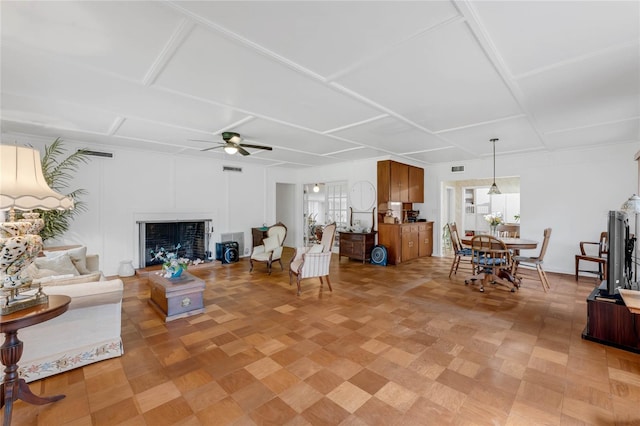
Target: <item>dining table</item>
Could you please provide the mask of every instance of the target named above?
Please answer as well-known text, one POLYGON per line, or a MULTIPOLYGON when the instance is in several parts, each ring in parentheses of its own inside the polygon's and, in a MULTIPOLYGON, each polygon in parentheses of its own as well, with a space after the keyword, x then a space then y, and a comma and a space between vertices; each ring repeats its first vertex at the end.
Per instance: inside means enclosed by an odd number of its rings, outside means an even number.
MULTIPOLYGON (((526 249, 537 249, 538 241, 523 238, 503 237, 496 237, 504 242, 507 248, 513 250, 516 254, 519 250, 526 249)), ((466 235, 468 236, 461 237, 462 244, 470 247, 473 236, 466 235)))

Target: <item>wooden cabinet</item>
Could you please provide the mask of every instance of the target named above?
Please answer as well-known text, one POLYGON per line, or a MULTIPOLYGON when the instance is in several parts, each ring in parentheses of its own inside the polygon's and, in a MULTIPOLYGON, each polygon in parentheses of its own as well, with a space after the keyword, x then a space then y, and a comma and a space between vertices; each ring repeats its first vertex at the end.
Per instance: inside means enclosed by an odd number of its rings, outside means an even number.
POLYGON ((251 228, 252 232, 252 247, 255 247, 261 245, 263 239, 268 237, 268 236, 267 232, 269 228, 267 227, 262 227, 258 228, 251 228))
POLYGON ((378 161, 377 169, 378 191, 378 203, 398 202, 409 203, 415 202, 420 203, 424 203, 424 169, 397 162, 390 160, 378 161))
POLYGON ((385 246, 387 249, 389 263, 393 264, 397 264, 420 257, 432 255, 433 247, 433 222, 415 222, 417 223, 394 224, 388 224, 378 223, 378 243, 385 246))
POLYGON ((375 238, 376 232, 365 233, 345 232, 339 232, 339 256, 345 256, 356 260, 360 260, 364 263, 370 260, 371 252, 375 244, 375 238))
POLYGON ((417 167, 412 166, 408 166, 408 193, 409 202, 416 203, 424 203, 424 169, 417 167))
POLYGON ((403 262, 414 259, 418 257, 419 241, 418 225, 414 224, 404 224, 400 226, 401 238, 401 244, 402 248, 401 253, 401 261, 403 262))
POLYGON ((433 222, 427 222, 423 223, 418 223, 418 257, 431 256, 433 252, 433 222))
POLYGON ((596 287, 587 298, 587 323, 582 335, 582 338, 637 353, 640 353, 640 339, 636 326, 638 315, 631 313, 622 300, 615 300, 611 301, 598 298, 600 290, 596 287))

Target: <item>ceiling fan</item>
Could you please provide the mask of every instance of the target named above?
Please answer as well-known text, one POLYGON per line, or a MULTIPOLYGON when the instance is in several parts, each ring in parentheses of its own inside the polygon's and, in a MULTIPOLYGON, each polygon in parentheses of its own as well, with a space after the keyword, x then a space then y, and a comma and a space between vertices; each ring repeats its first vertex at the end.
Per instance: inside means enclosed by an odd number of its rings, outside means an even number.
POLYGON ((224 143, 220 142, 218 146, 210 147, 201 150, 206 151, 219 148, 223 148, 226 153, 232 155, 238 152, 245 156, 250 155, 250 152, 244 148, 249 148, 267 150, 271 151, 272 147, 258 145, 246 144, 241 143, 243 139, 241 138, 240 134, 233 132, 223 132, 222 137, 225 142, 224 143))

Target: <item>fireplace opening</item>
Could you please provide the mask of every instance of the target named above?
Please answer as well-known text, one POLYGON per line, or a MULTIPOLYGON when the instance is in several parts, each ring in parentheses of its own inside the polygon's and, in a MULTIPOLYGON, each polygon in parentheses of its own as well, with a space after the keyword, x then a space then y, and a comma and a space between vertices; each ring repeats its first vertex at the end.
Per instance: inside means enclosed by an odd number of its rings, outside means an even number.
POLYGON ((139 227, 140 247, 140 261, 141 267, 146 267, 161 264, 162 261, 154 259, 152 253, 157 252, 163 248, 167 251, 172 252, 177 252, 178 257, 183 257, 192 260, 198 259, 205 261, 210 257, 209 244, 209 236, 210 220, 198 220, 196 221, 187 220, 183 221, 157 221, 138 222, 139 227))

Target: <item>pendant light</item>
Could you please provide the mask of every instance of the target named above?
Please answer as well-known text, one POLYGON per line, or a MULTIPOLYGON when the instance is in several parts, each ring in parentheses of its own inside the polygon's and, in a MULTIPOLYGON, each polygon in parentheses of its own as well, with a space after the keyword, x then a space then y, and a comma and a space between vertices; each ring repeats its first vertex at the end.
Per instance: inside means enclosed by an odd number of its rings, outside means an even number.
POLYGON ((498 188, 495 182, 495 169, 496 171, 495 164, 495 142, 499 140, 498 138, 494 138, 489 141, 493 143, 493 183, 491 186, 489 192, 488 190, 488 195, 501 194, 501 192, 498 188))
POLYGON ((313 192, 316 193, 318 193, 320 190, 320 188, 318 184, 316 183, 313 188, 313 192))

